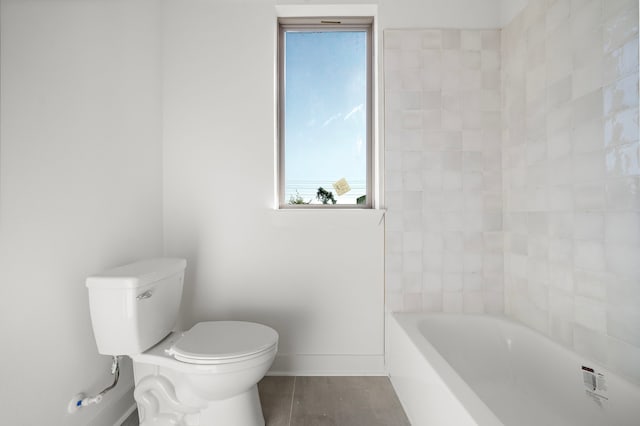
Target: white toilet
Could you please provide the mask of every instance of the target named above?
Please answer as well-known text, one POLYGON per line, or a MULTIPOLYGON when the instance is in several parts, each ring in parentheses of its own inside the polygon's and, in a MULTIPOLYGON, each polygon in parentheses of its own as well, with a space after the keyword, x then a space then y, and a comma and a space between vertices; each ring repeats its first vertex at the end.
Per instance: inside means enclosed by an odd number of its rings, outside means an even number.
POLYGON ((263 426, 264 422, 256 385, 271 366, 277 352, 278 334, 272 328, 256 323, 233 321, 200 322, 186 332, 172 331, 177 321, 186 264, 185 259, 164 259, 147 260, 116 268, 87 278, 92 324, 99 353, 112 356, 127 355, 133 360, 135 383, 134 395, 137 403, 142 426, 178 425, 191 426, 263 426))

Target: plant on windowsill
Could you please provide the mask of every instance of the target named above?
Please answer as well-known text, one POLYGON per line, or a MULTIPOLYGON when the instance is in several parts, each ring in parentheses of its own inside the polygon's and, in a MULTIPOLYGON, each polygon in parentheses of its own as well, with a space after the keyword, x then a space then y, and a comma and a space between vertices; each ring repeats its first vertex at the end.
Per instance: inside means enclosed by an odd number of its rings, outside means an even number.
POLYGON ((330 200, 332 204, 336 204, 337 202, 332 192, 328 191, 321 187, 319 187, 317 192, 316 197, 322 204, 329 204, 330 200))
POLYGON ((297 190, 296 189, 296 194, 290 196, 289 203, 291 205, 295 205, 310 204, 311 200, 305 202, 304 200, 297 190))

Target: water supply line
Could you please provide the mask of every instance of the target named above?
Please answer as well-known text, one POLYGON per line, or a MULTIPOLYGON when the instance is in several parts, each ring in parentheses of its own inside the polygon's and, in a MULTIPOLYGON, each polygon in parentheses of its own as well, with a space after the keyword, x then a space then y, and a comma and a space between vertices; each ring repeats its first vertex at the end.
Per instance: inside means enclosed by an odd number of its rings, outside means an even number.
POLYGON ((68 407, 69 413, 73 413, 82 407, 94 404, 99 404, 102 400, 105 394, 115 387, 117 385, 119 378, 119 356, 113 356, 111 368, 111 374, 115 376, 112 384, 101 391, 101 392, 94 396, 86 396, 83 394, 78 394, 73 397, 68 407))

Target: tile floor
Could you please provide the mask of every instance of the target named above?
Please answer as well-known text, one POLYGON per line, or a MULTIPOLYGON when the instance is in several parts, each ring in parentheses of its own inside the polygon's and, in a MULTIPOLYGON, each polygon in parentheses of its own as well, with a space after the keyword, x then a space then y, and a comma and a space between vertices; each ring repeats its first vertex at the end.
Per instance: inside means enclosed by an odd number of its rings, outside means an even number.
MULTIPOLYGON (((266 426, 409 426, 410 424, 387 377, 311 377, 267 376, 259 384, 259 390, 266 426)), ((136 411, 121 426, 138 426, 136 411)))

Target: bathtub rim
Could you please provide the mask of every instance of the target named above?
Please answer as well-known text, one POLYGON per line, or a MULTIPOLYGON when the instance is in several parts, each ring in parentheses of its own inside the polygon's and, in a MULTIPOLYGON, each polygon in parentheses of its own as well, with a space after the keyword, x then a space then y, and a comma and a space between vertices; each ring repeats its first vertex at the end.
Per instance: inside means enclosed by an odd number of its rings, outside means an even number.
POLYGON ((496 415, 477 394, 460 376, 457 372, 420 331, 417 325, 419 320, 429 316, 473 316, 490 317, 496 319, 510 321, 506 316, 487 314, 458 314, 415 312, 388 312, 389 321, 395 321, 399 328, 424 357, 424 361, 430 364, 442 383, 449 391, 463 406, 471 417, 478 425, 489 426, 505 426, 496 415))

